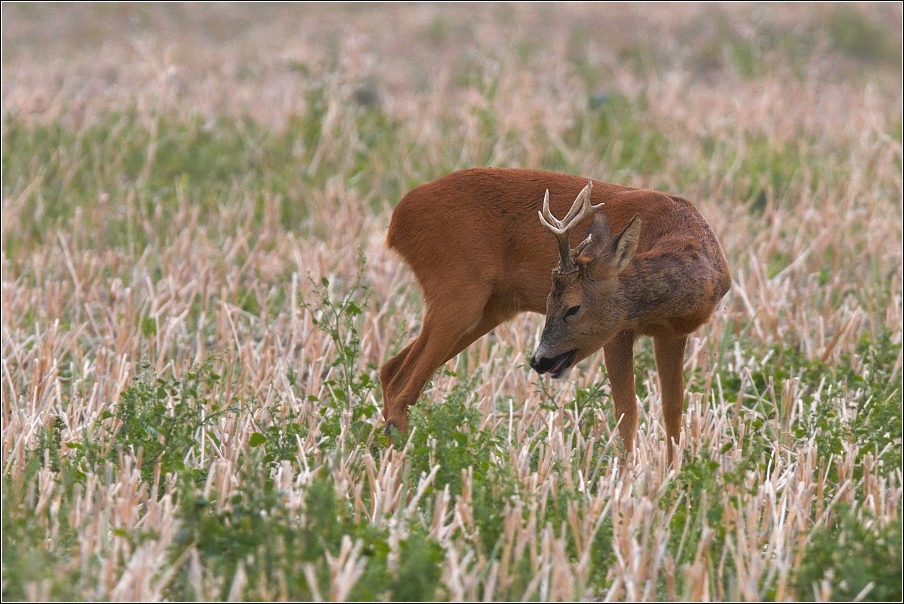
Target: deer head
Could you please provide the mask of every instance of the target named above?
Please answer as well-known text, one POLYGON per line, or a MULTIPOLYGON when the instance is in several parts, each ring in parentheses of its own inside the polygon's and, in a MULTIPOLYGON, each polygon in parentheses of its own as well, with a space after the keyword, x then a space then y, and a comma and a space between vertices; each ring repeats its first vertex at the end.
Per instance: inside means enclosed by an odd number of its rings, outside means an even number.
POLYGON ((581 221, 604 205, 590 205, 591 182, 587 186, 579 193, 571 209, 562 221, 555 220, 548 208, 549 194, 547 190, 540 218, 542 224, 553 233, 557 240, 560 254, 559 263, 552 273, 552 288, 547 300, 546 321, 539 345, 531 359, 531 365, 540 375, 549 371, 554 378, 562 377, 570 367, 599 349, 624 326, 625 308, 619 294, 619 275, 629 264, 634 256, 641 227, 641 220, 636 215, 621 232, 612 237, 607 216, 601 212, 596 214, 588 229, 584 239, 575 249, 570 249, 569 236, 581 221))

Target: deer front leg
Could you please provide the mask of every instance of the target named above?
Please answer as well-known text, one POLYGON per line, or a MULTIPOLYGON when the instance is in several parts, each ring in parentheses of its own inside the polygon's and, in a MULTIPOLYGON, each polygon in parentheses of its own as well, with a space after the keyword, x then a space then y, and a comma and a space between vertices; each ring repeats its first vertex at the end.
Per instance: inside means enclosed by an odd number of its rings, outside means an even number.
POLYGON ((633 366, 633 347, 635 336, 633 330, 626 330, 619 333, 603 347, 606 367, 608 372, 615 412, 615 417, 619 424, 619 433, 624 445, 626 458, 630 458, 633 454, 634 442, 637 429, 638 419, 633 366))
POLYGON ((669 466, 673 465, 674 449, 680 441, 681 423, 684 405, 684 390, 683 367, 687 336, 680 336, 671 338, 659 337, 654 338, 654 349, 662 396, 662 402, 667 441, 667 458, 669 466))

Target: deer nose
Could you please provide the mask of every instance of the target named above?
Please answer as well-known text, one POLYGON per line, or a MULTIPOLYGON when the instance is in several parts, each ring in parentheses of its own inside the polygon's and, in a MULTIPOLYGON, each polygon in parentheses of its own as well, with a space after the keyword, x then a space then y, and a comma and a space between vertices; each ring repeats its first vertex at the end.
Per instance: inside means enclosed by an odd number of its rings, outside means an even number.
POLYGON ((531 358, 530 362, 530 366, 539 374, 544 374, 552 367, 553 359, 546 357, 539 356, 535 353, 531 358))

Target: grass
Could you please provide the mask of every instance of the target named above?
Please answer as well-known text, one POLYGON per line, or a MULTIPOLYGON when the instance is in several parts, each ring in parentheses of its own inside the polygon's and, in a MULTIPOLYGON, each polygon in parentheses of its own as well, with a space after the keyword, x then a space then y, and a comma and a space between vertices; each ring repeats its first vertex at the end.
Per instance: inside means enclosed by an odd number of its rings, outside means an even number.
POLYGON ((274 6, 259 14, 242 7, 4 6, 2 153, 2 590, 4 599, 345 600, 901 600, 902 264, 900 10, 887 5, 827 6, 626 7, 274 6), (721 239, 735 282, 711 323, 691 337, 685 364, 687 393, 680 467, 668 470, 651 342, 637 342, 635 361, 641 415, 635 466, 621 467, 607 376, 597 354, 559 383, 539 378, 526 366, 543 319, 525 315, 501 326, 438 371, 411 413, 411 433, 390 443, 384 433, 377 369, 419 331, 423 305, 409 270, 382 244, 392 208, 408 189, 451 171, 478 165, 538 167, 675 192, 695 202, 721 239))

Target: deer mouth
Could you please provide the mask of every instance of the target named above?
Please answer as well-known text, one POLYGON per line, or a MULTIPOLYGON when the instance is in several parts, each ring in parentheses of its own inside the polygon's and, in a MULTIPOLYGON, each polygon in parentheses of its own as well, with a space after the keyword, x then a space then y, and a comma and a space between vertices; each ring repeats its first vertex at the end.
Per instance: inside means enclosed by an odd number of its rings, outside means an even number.
POLYGON ((552 359, 552 364, 548 370, 552 378, 557 379, 562 377, 568 370, 571 366, 575 358, 577 351, 576 349, 564 353, 552 359))

